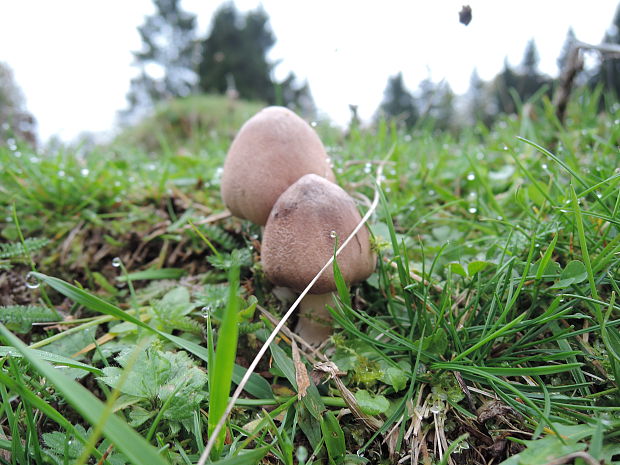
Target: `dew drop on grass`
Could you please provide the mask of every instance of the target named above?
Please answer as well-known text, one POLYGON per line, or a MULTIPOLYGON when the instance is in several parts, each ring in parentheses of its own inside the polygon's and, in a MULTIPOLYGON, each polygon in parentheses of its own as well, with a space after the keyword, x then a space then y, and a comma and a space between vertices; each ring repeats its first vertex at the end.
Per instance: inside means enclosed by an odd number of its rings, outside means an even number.
POLYGON ((504 145, 503 149, 504 151, 508 151, 509 150, 508 146, 504 145))
POLYGON ((600 199, 601 197, 602 199, 602 194, 600 192, 596 192, 596 197, 600 199))
POLYGON ((312 121, 310 124, 313 128, 317 127, 318 123, 316 121, 312 121))
POLYGON ((337 234, 335 230, 331 230, 333 231, 330 231, 330 237, 334 239, 337 237, 337 234))
POLYGON ((35 289, 39 287, 40 286, 40 282, 39 281, 33 273, 34 272, 30 272, 26 275, 25 279, 25 283, 27 288, 31 289, 35 289))
POLYGON ((82 170, 81 168, 80 174, 84 177, 88 176, 90 172, 89 169, 85 168, 83 168, 82 170))
POLYGON ((59 170, 57 173, 58 177, 64 177, 66 173, 65 172, 64 170, 59 170))
POLYGON ((371 171, 371 167, 372 169, 371 163, 366 163, 364 169, 364 173, 369 174, 371 171))
POLYGON ((435 191, 431 189, 431 190, 428 191, 428 195, 430 196, 434 196, 435 195, 435 191))
POLYGON ((475 174, 473 173, 469 173, 467 176, 467 180, 470 181, 476 180, 475 179, 475 174))
POLYGON ((503 216, 499 215, 497 216, 497 220, 501 221, 503 220, 503 216))
POLYGON ((473 207, 469 207, 468 212, 472 214, 475 214, 477 212, 477 208, 472 206, 473 207))
POLYGON ((111 263, 113 267, 117 268, 121 266, 122 262, 123 261, 119 258, 121 257, 115 257, 114 259, 113 257, 112 263, 111 263))
POLYGON ((430 407, 430 411, 434 414, 436 414, 440 413, 441 409, 441 406, 438 404, 434 404, 430 407))
POLYGON ((548 169, 548 165, 545 163, 544 162, 541 166, 543 170, 547 171, 548 169))
POLYGON ((201 311, 201 315, 205 318, 207 318, 212 315, 213 311, 213 307, 209 305, 202 307, 201 311))

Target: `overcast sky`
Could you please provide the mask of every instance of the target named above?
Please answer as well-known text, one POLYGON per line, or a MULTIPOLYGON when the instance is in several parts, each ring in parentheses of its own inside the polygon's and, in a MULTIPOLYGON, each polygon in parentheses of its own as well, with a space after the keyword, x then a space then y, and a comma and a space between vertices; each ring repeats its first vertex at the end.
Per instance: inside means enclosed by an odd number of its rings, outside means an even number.
MULTIPOLYGON (((422 79, 430 76, 435 81, 446 80, 458 94, 466 92, 472 71, 476 67, 482 79, 489 80, 502 69, 505 56, 513 66, 520 62, 527 42, 534 37, 540 54, 542 71, 555 76, 557 72, 556 60, 564 42, 568 28, 572 26, 579 40, 599 44, 613 17, 618 0, 470 0, 385 0, 381 1, 335 0, 236 0, 236 6, 242 10, 254 8, 261 2, 269 16, 277 42, 269 57, 281 61, 275 72, 279 79, 291 71, 308 80, 318 108, 338 123, 345 124, 349 117, 348 103, 357 104, 363 118, 371 118, 380 102, 388 77, 402 70, 408 88, 414 90, 422 79), (465 2, 473 8, 473 20, 467 28, 458 22, 458 13, 465 2)), ((40 137, 44 140, 55 134, 68 141, 83 131, 103 132, 113 129, 117 111, 125 107, 125 97, 131 77, 136 74, 131 51, 140 49, 141 43, 136 29, 154 9, 150 0, 0 0, 0 61, 8 63, 25 95, 28 108, 38 120, 40 137)), ((211 16, 222 1, 216 0, 181 0, 184 9, 198 14, 199 35, 207 33, 211 16)))

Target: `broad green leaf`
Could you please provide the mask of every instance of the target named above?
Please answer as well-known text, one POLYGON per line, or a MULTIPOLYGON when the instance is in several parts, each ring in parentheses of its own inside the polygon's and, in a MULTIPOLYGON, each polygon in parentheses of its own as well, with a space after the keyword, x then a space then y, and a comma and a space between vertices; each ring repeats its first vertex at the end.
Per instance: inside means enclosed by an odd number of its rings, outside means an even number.
POLYGON ((473 276, 483 270, 492 265, 493 265, 493 263, 485 261, 473 261, 469 263, 467 268, 467 272, 469 276, 473 276))
POLYGON ((271 448, 271 446, 261 448, 248 451, 241 451, 238 455, 213 462, 212 461, 212 465, 250 465, 257 464, 267 453, 271 448))
MULTIPOLYGON (((272 399, 274 398, 271 386, 267 380, 261 376, 253 372, 244 388, 245 391, 256 398, 268 399, 272 399)), ((235 364, 233 369, 232 382, 238 385, 247 371, 245 368, 239 365, 235 364)))
POLYGON ((388 399, 382 395, 373 396, 366 390, 359 390, 355 393, 355 397, 360 407, 363 412, 369 415, 377 415, 386 412, 390 406, 388 399))
POLYGON ((533 179, 529 180, 533 183, 528 185, 527 192, 529 197, 536 205, 540 207, 545 202, 546 198, 546 193, 548 196, 548 191, 547 186, 533 179))
POLYGON ((346 453, 346 446, 344 437, 344 433, 332 411, 325 411, 321 420, 321 427, 330 462, 336 465, 344 464, 344 460, 346 453))
MULTIPOLYGON (((149 347, 138 355, 137 361, 133 364, 122 385, 118 384, 124 370, 117 367, 107 367, 103 369, 104 375, 101 380, 113 388, 119 388, 122 393, 139 398, 151 406, 161 407, 168 399, 170 395, 175 394, 169 402, 163 417, 170 420, 181 421, 191 417, 194 410, 198 409, 205 396, 204 387, 207 381, 207 376, 202 370, 198 368, 185 352, 165 352, 149 347)), ((125 369, 131 354, 131 351, 124 351, 115 360, 125 369)))
POLYGON ((391 366, 387 366, 389 367, 383 369, 383 374, 379 379, 387 384, 391 385, 396 392, 400 391, 406 387, 408 379, 409 379, 406 373, 402 369, 391 366))
MULTIPOLYGON (((270 347, 274 360, 274 362, 295 389, 297 391, 297 384, 294 364, 291 358, 276 344, 272 343, 270 347)), ((318 420, 325 409, 325 406, 315 385, 311 382, 307 389, 306 394, 302 399, 302 402, 312 416, 318 420)))
POLYGON ((543 258, 532 265, 529 273, 535 275, 535 279, 539 280, 544 278, 545 282, 553 281, 560 275, 562 270, 560 265, 556 262, 551 260, 546 263, 546 266, 543 262, 543 258))
POLYGON ((454 274, 457 274, 464 277, 467 277, 467 272, 463 266, 459 263, 458 262, 454 262, 449 264, 450 271, 454 274))
POLYGON ((585 265, 579 260, 573 260, 568 263, 560 275, 560 280, 550 288, 555 289, 562 289, 571 286, 571 285, 580 283, 587 279, 588 275, 585 265))
POLYGON ((149 444, 146 440, 127 425, 124 421, 108 410, 106 406, 89 391, 80 384, 68 378, 46 362, 40 359, 34 351, 26 346, 2 325, 0 325, 0 332, 8 342, 24 355, 36 370, 48 380, 72 407, 87 421, 92 425, 100 425, 103 421, 102 432, 132 463, 148 465, 165 465, 166 461, 161 457, 156 449, 149 444))

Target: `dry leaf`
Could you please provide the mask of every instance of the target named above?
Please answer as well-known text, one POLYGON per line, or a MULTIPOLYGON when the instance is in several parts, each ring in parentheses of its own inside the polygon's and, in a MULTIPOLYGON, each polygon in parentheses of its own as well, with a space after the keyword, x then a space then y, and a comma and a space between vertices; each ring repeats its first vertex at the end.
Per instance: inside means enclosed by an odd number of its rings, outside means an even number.
POLYGON ((307 370, 304 364, 301 359, 300 352, 297 345, 293 339, 292 344, 292 356, 295 370, 296 384, 297 382, 298 399, 300 400, 307 394, 307 389, 310 385, 310 381, 308 375, 307 370))

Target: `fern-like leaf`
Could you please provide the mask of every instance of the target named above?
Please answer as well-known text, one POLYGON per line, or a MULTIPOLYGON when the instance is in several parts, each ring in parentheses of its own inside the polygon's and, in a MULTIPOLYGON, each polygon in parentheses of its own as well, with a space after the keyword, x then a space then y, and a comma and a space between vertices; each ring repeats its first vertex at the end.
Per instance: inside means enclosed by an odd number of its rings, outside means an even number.
POLYGON ((0 307, 0 321, 4 324, 11 330, 18 333, 25 333, 29 331, 33 323, 46 322, 52 322, 59 321, 60 317, 50 309, 42 306, 25 305, 10 306, 0 307))
POLYGON ((211 241, 216 243, 222 247, 226 251, 230 251, 238 247, 238 243, 234 237, 216 225, 206 224, 201 227, 203 234, 211 241))
POLYGON ((0 259, 9 259, 22 257, 26 255, 26 248, 29 252, 33 252, 39 250, 47 245, 50 241, 45 238, 26 238, 24 244, 15 242, 0 244, 0 259))

